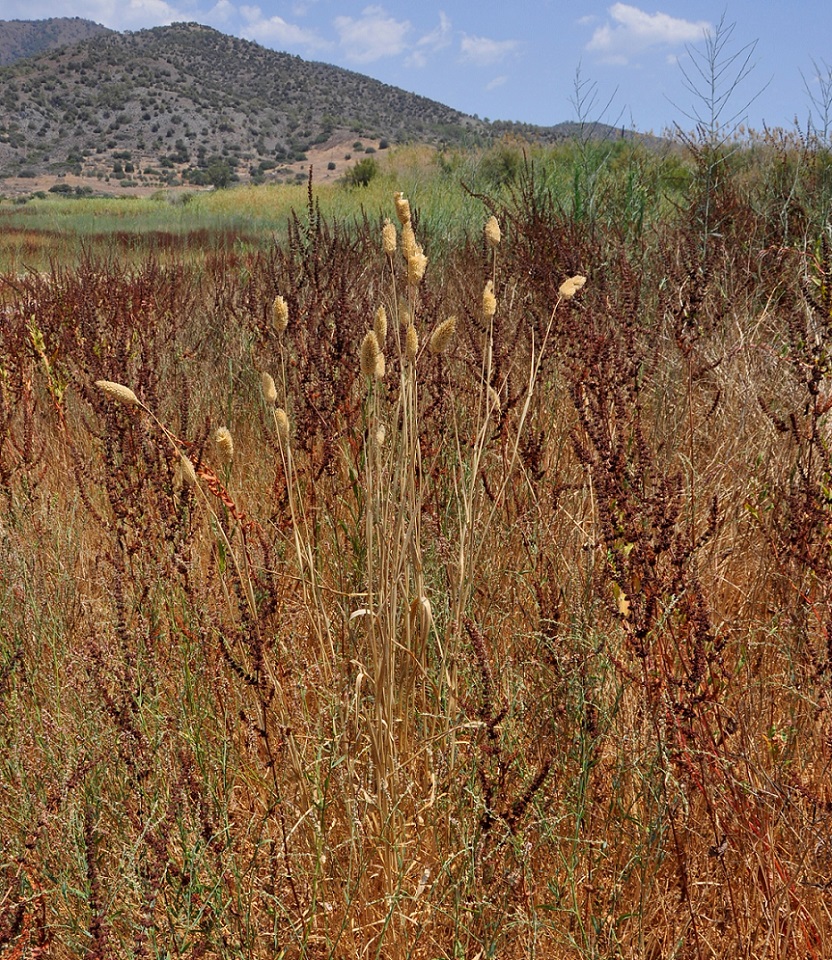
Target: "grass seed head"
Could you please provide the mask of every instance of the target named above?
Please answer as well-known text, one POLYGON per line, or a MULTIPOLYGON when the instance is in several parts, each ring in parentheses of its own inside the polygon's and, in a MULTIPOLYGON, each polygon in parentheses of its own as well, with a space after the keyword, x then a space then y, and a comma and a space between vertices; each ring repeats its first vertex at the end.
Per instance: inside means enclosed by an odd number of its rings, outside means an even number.
POLYGON ((284 447, 288 445, 290 428, 288 416, 283 408, 276 408, 274 412, 275 423, 280 441, 284 447))
POLYGON ((401 243, 402 254, 406 262, 409 262, 418 249, 418 244, 411 224, 407 221, 402 228, 401 243))
POLYGON ((214 438, 214 442, 217 448, 221 462, 226 465, 232 463, 234 452, 234 447, 232 435, 227 427, 220 427, 215 431, 214 438))
POLYGON ((397 246, 397 234, 395 226, 389 219, 385 219, 384 225, 382 231, 382 240, 384 252, 387 256, 391 256, 395 253, 397 246))
POLYGON ((407 270, 408 284, 415 287, 421 282, 425 272, 428 260, 421 247, 418 243, 412 257, 407 260, 407 270))
POLYGON ((483 292, 482 301, 482 307, 483 315, 486 320, 490 319, 496 314, 497 304, 493 289, 493 281, 489 280, 486 284, 483 292))
POLYGON ((385 308, 382 304, 376 311, 374 318, 374 326, 373 328, 380 345, 383 346, 386 340, 388 328, 388 320, 385 308))
POLYGON ((432 334, 428 344, 430 352, 437 355, 443 353, 447 348, 456 331, 457 317, 452 315, 436 327, 432 334))
POLYGON ((486 222, 484 229, 485 239, 490 247, 495 248, 499 245, 501 238, 501 232, 499 224, 495 216, 492 215, 486 222))
POLYGON ((563 282, 559 288, 559 294, 562 299, 567 300, 572 299, 579 290, 583 287, 586 282, 586 277, 582 275, 576 275, 563 282))
POLYGON ((411 323, 408 327, 405 340, 405 353, 407 361, 414 362, 418 353, 419 345, 419 341, 418 334, 415 327, 411 323))
POLYGON ((288 306, 282 295, 277 295, 274 300, 272 309, 273 317, 273 325, 277 334, 282 334, 288 326, 289 316, 288 306))
POLYGON ((275 382, 271 375, 264 371, 261 376, 261 383, 263 396, 267 404, 274 404, 277 400, 277 392, 275 382))
POLYGON ((379 381, 383 380, 386 373, 386 364, 385 355, 381 352, 379 352, 376 358, 374 374, 375 379, 379 381))
POLYGON ((402 226, 410 223, 411 217, 410 205, 408 201, 401 192, 394 193, 394 202, 397 216, 402 226))
POLYGON ((185 454, 180 454, 179 465, 179 470, 183 483, 189 486, 195 486, 197 482, 197 475, 192 461, 185 454))
POLYGON ((109 398, 125 404, 125 405, 136 406, 140 405, 140 401, 133 391, 124 385, 114 382, 106 380, 97 380, 94 385, 100 390, 109 398))
POLYGON ((377 336, 374 331, 368 331, 362 342, 360 352, 360 369, 363 376, 372 378, 376 376, 377 359, 381 352, 377 336))

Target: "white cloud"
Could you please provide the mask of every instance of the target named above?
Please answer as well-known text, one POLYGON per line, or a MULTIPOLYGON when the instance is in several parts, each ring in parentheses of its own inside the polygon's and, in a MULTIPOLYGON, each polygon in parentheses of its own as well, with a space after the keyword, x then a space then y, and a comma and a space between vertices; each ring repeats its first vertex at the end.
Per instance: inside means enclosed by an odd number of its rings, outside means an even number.
POLYGON ((241 30, 241 35, 248 39, 284 48, 303 48, 314 51, 329 48, 331 44, 314 31, 290 23, 278 16, 265 17, 260 8, 255 6, 240 6, 240 12, 246 23, 241 30))
POLYGON ((677 46, 698 41, 711 26, 707 21, 689 21, 658 12, 650 15, 636 7, 623 3, 615 3, 608 12, 613 22, 608 21, 596 29, 586 47, 588 51, 600 54, 603 60, 613 63, 627 63, 634 56, 651 47, 658 46, 677 46))
POLYGON ((420 47, 426 47, 432 50, 439 50, 447 47, 451 44, 452 28, 451 21, 444 12, 440 11, 439 15, 440 21, 438 26, 432 31, 420 38, 416 45, 420 47))
POLYGON ((417 41, 416 47, 405 60, 405 64, 409 67, 424 68, 428 62, 428 54, 437 52, 448 47, 451 43, 452 37, 452 28, 451 21, 444 12, 440 11, 439 15, 440 19, 439 25, 435 29, 424 35, 417 41))
POLYGON ((495 40, 483 37, 464 35, 461 42, 461 57, 463 61, 470 62, 480 66, 487 66, 498 62, 515 53, 519 47, 518 41, 512 40, 495 40))
POLYGON ((209 24, 220 27, 224 27, 230 23, 236 14, 236 9, 233 4, 226 0, 218 0, 205 16, 204 21, 209 24))
POLYGON ((495 77, 487 84, 485 89, 488 91, 495 89, 505 84, 508 79, 508 75, 500 75, 495 77))
POLYGON ((386 57, 395 56, 403 52, 407 47, 407 36, 412 28, 409 21, 398 21, 391 17, 379 6, 367 6, 362 12, 360 17, 338 16, 333 22, 341 46, 347 59, 356 63, 368 63, 386 57))

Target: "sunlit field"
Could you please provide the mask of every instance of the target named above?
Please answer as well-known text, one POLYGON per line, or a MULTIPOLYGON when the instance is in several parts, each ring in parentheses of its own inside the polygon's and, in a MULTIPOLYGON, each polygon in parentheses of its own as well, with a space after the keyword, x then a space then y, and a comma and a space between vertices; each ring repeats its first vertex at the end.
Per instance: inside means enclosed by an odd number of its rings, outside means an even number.
POLYGON ((177 200, 40 199, 0 209, 0 956, 476 960, 832 957, 832 449, 832 157, 821 144, 774 136, 715 149, 691 142, 653 151, 631 142, 530 147, 508 141, 480 154, 395 153, 366 185, 241 187, 177 200))

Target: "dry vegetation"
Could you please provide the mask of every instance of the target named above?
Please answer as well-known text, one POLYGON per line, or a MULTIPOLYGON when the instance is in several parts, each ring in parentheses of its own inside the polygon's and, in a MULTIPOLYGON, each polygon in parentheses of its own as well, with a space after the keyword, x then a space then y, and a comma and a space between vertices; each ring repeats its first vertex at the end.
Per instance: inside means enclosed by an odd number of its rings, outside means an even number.
POLYGON ((770 143, 767 166, 718 166, 702 147, 685 206, 649 225, 618 214, 617 224, 566 212, 527 168, 503 201, 483 197, 482 223, 440 261, 415 209, 389 199, 390 225, 365 220, 347 231, 310 208, 291 222, 287 242, 241 255, 222 247, 199 258, 112 260, 0 278, 0 837, 0 956, 8 957, 473 958, 832 957, 832 788, 832 462, 830 456, 832 297, 828 157, 770 143))

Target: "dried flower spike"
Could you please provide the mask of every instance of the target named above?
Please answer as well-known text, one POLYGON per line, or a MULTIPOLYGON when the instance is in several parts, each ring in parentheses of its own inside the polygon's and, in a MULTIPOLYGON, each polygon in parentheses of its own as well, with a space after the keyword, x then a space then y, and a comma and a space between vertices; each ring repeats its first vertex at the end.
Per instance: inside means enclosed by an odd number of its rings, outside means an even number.
POLYGON ((197 482, 197 475, 193 464, 189 458, 184 454, 180 454, 179 469, 182 481, 189 486, 194 486, 197 482))
POLYGON ((395 225, 389 219, 385 219, 382 231, 382 240, 384 252, 387 256, 391 256, 395 253, 397 245, 397 235, 395 225))
POLYGON ((397 216, 402 226, 409 223, 411 219, 411 215, 410 206, 408 201, 401 192, 394 193, 394 202, 397 216))
POLYGON ((94 383, 107 397, 127 405, 136 406, 140 405, 140 401, 133 391, 124 385, 115 382, 104 380, 99 380, 94 383))
POLYGON ((382 348, 386 340, 388 328, 388 320, 385 308, 382 304, 376 311, 374 317, 374 324, 373 328, 380 345, 382 348))
POLYGON ((559 289, 559 294, 562 299, 567 300, 571 299, 583 287, 586 282, 586 277, 582 275, 575 275, 562 283, 559 289))
POLYGON ((493 281, 489 280, 486 284, 483 292, 482 301, 482 305, 483 315, 486 320, 490 319, 495 315, 497 307, 497 302, 493 290, 493 281))
POLYGON ((499 245, 501 238, 501 232, 499 224, 495 216, 492 215, 487 221, 484 228, 485 239, 490 247, 494 248, 499 245))
POLYGON ((424 254, 421 247, 417 244, 417 248, 412 257, 408 259, 407 266, 407 272, 408 284, 415 287, 420 283, 424 275, 427 264, 427 258, 424 254))
POLYGON ((288 326, 289 316, 288 306, 283 296, 279 295, 274 298, 272 313, 273 311, 273 322, 274 328, 277 334, 282 334, 288 326))
POLYGON ((409 222, 402 227, 401 244, 402 254, 407 263, 413 257, 419 248, 415 236, 413 229, 409 222))
POLYGON ((261 383, 263 396, 267 404, 274 404, 277 400, 277 392, 275 382, 271 375, 264 371, 261 376, 261 383))
POLYGON ((284 408, 276 408, 274 412, 275 423, 280 441, 282 445, 287 446, 289 439, 289 420, 284 408))
POLYGON ((405 355, 407 360, 411 362, 415 361, 419 347, 419 341, 418 334, 415 327, 411 323, 406 331, 405 344, 405 355))
POLYGON ((214 442, 217 448, 222 463, 228 465, 233 460, 234 450, 233 438, 227 427, 220 427, 215 431, 214 438, 214 442))
POLYGON ((386 362, 384 354, 380 352, 376 358, 374 373, 375 380, 383 380, 386 373, 386 362))
POLYGON ((457 320, 456 316, 451 316, 436 327, 432 334, 428 345, 430 352, 437 355, 443 353, 447 348, 455 332, 456 328, 457 320))
POLYGON ((368 377, 374 377, 376 372, 377 358, 381 352, 379 343, 375 331, 368 331, 362 342, 360 352, 360 369, 363 376, 368 377))

